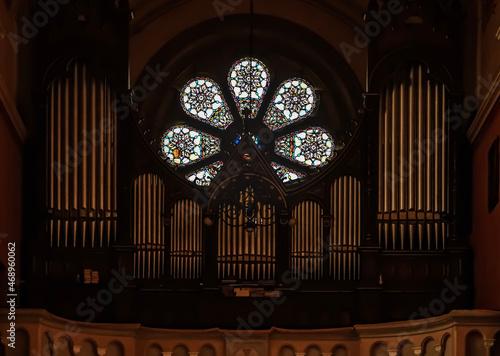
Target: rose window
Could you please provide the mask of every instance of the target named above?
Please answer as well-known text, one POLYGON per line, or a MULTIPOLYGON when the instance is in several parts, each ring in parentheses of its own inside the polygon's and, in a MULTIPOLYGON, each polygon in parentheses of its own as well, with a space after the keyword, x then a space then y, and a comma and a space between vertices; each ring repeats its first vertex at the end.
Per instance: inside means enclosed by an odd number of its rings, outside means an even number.
POLYGON ((315 124, 308 125, 308 119, 319 105, 318 98, 313 86, 304 78, 293 77, 281 83, 274 83, 267 66, 257 58, 242 58, 232 65, 228 74, 227 83, 221 84, 207 77, 195 77, 185 83, 180 94, 180 104, 187 117, 183 120, 184 124, 174 125, 165 131, 161 139, 161 155, 171 166, 184 168, 183 174, 187 180, 199 186, 208 186, 225 164, 224 156, 221 152, 221 146, 228 147, 226 140, 234 146, 239 144, 243 137, 249 137, 251 141, 266 157, 270 165, 283 183, 305 179, 312 171, 329 164, 336 155, 336 151, 343 148, 343 144, 337 145, 332 134, 326 129, 315 124), (189 125, 194 119, 218 130, 219 135, 206 132, 202 129, 194 128, 189 125), (226 87, 233 98, 237 112, 232 112, 223 91, 226 87), (268 130, 272 142, 263 143, 259 134, 264 129, 268 130), (232 125, 239 125, 235 137, 229 137, 225 134, 232 125), (266 103, 266 107, 262 107, 270 87, 275 88, 273 96, 266 103), (189 170, 190 165, 198 167, 189 170), (251 129, 262 126, 261 130, 251 129), (197 162, 204 162, 202 166, 197 162))

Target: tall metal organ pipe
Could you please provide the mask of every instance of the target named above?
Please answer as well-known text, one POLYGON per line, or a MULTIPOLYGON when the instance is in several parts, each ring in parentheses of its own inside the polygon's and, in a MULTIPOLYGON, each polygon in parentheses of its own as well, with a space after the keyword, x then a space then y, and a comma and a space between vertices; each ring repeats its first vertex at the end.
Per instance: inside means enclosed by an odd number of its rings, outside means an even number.
MULTIPOLYGON (((236 207, 225 204, 221 207, 221 211, 234 211, 234 214, 220 215, 218 223, 218 273, 219 279, 257 280, 275 280, 276 245, 275 206, 256 202, 256 213, 254 218, 256 223, 254 230, 250 232, 245 229, 245 217, 242 210, 238 212, 236 207), (260 223, 266 221, 265 225, 260 223)), ((239 200, 240 206, 246 206, 246 200, 254 198, 253 187, 247 187, 239 193, 239 200)))
POLYGON ((449 212, 449 194, 448 190, 449 170, 449 129, 447 123, 448 91, 445 85, 431 76, 424 64, 416 63, 409 67, 408 71, 403 79, 394 80, 387 85, 382 93, 379 132, 379 192, 378 223, 380 242, 385 249, 396 250, 439 250, 444 249, 449 227, 448 223, 442 219, 443 213, 449 212))
POLYGON ((192 200, 184 199, 176 202, 171 210, 170 258, 170 269, 172 277, 178 279, 196 279, 201 277, 202 259, 202 253, 203 249, 202 242, 202 215, 200 206, 192 200))
POLYGON ((317 280, 323 277, 324 244, 323 215, 323 210, 318 203, 311 201, 304 201, 299 203, 293 208, 292 217, 296 219, 296 223, 292 228, 290 249, 291 251, 291 263, 292 273, 297 279, 310 280, 317 280))
POLYGON ((100 248, 110 246, 116 237, 117 206, 116 201, 116 183, 117 117, 111 106, 114 95, 105 79, 94 76, 83 60, 79 59, 69 63, 67 73, 52 82, 47 91, 46 150, 47 163, 46 170, 47 178, 46 197, 48 216, 48 230, 51 247, 71 247, 100 248))
POLYGON ((162 277, 165 273, 165 233, 164 224, 165 194, 165 186, 161 178, 153 174, 147 173, 139 176, 134 180, 133 189, 134 193, 133 198, 133 240, 135 248, 134 263, 134 275, 138 278, 142 278, 153 279, 162 277))
POLYGON ((330 236, 329 261, 330 275, 335 280, 355 280, 359 279, 359 264, 358 247, 360 243, 361 229, 361 186, 360 182, 356 177, 350 176, 343 176, 335 179, 331 188, 331 201, 332 223, 330 236))

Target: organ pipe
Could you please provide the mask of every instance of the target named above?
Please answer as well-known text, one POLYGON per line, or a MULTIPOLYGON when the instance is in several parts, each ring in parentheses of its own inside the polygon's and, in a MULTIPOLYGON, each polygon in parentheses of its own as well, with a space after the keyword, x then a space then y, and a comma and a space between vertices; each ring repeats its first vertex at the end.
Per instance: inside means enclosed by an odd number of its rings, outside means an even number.
POLYGON ((138 176, 134 181, 133 192, 134 190, 133 201, 133 240, 136 250, 134 257, 134 271, 136 278, 144 278, 153 279, 162 277, 164 275, 165 245, 165 233, 163 225, 165 187, 163 181, 156 175, 148 173, 138 176))
POLYGON ((292 227, 291 242, 291 259, 292 273, 297 279, 310 280, 317 280, 322 278, 323 274, 323 243, 324 239, 323 230, 323 210, 319 204, 311 201, 304 201, 296 205, 292 212, 292 217, 296 219, 297 223, 292 227))
POLYGON ((361 187, 358 179, 351 176, 343 176, 338 178, 332 183, 331 194, 331 209, 333 221, 330 236, 329 261, 330 276, 335 280, 355 280, 359 278, 359 258, 357 249, 360 243, 361 223, 361 187))
POLYGON ((178 279, 196 279, 201 277, 202 257, 202 218, 201 209, 198 204, 191 200, 180 200, 173 205, 171 212, 171 229, 170 268, 172 277, 178 279))
MULTIPOLYGON (((221 212, 234 212, 224 215, 220 213, 218 224, 218 279, 257 280, 273 280, 275 276, 275 235, 276 231, 275 222, 275 209, 273 205, 256 202, 255 226, 254 231, 250 232, 245 229, 246 218, 243 211, 237 210, 235 206, 225 203, 221 207, 221 212)), ((239 206, 246 206, 249 199, 253 199, 254 193, 252 187, 247 187, 239 193, 239 206)))
POLYGON ((409 69, 405 78, 391 81, 382 92, 379 134, 379 194, 378 219, 380 243, 384 248, 394 250, 439 250, 444 248, 449 224, 441 219, 442 214, 449 211, 447 182, 449 175, 448 167, 449 153, 447 138, 449 131, 446 119, 448 90, 443 83, 431 77, 426 67, 420 64, 414 64, 409 69))
POLYGON ((83 247, 100 248, 110 246, 116 236, 116 114, 111 108, 113 93, 105 80, 92 75, 87 66, 81 59, 69 63, 67 73, 53 82, 49 87, 47 93, 47 209, 49 213, 48 229, 51 247, 83 247))

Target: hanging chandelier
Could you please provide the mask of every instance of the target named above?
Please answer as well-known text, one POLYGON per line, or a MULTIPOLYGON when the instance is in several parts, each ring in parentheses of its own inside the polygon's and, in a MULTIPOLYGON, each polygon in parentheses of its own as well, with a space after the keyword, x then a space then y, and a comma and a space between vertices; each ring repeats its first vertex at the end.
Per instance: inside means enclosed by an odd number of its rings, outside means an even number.
POLYGON ((219 215, 221 219, 227 226, 234 227, 243 227, 246 231, 250 233, 254 232, 256 228, 269 226, 274 224, 276 220, 276 208, 273 203, 273 199, 271 195, 251 185, 249 185, 239 191, 233 190, 228 192, 224 201, 219 207, 219 215))

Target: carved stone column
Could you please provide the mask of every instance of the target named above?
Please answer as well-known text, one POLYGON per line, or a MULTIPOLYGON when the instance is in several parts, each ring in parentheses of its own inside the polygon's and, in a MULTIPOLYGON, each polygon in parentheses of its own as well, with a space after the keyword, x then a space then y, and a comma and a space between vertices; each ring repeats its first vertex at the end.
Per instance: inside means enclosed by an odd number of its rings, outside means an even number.
POLYGON ((489 355, 490 353, 490 351, 489 351, 494 344, 495 343, 495 339, 486 339, 485 338, 484 343, 486 350, 486 354, 489 355))

